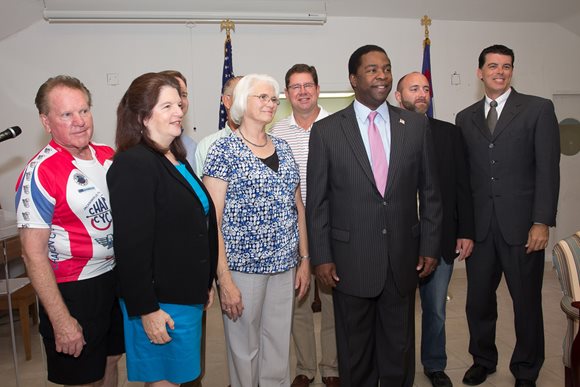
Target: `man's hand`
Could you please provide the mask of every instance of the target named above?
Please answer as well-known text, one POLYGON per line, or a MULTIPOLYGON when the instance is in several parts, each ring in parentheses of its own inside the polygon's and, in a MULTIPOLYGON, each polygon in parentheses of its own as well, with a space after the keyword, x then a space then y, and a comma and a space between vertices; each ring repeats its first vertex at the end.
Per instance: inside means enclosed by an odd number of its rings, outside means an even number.
POLYGON ((47 228, 45 229, 25 228, 20 230, 20 237, 22 249, 22 254, 30 280, 52 324, 55 338, 55 348, 58 352, 76 357, 80 356, 85 344, 83 329, 76 319, 71 315, 64 301, 57 284, 53 269, 48 256, 48 247, 51 230, 47 228))
POLYGON ((158 344, 164 344, 169 342, 172 340, 167 331, 167 325, 172 331, 174 328, 174 322, 171 317, 171 316, 161 309, 157 310, 157 311, 141 316, 142 325, 151 343, 158 344))
POLYGON ((457 240, 455 252, 459 254, 456 258, 457 258, 459 262, 465 259, 470 256, 473 250, 474 242, 470 239, 458 238, 457 240))
POLYGON ((325 263, 315 267, 315 274, 321 283, 327 286, 334 288, 340 280, 336 272, 336 267, 334 263, 325 263))
POLYGON ((75 357, 79 357, 86 342, 85 342, 82 328, 76 319, 69 315, 68 317, 61 322, 53 323, 53 328, 55 339, 56 351, 64 354, 71 355, 75 357))
POLYGON ((431 257, 427 257, 419 256, 418 263, 417 267, 416 265, 416 270, 420 272, 419 274, 419 278, 424 278, 428 276, 435 270, 438 263, 437 259, 431 257))
POLYGON ((541 224, 534 224, 529 231, 528 235, 528 239, 525 246, 527 255, 532 252, 546 249, 548 244, 549 236, 549 229, 547 225, 541 224))

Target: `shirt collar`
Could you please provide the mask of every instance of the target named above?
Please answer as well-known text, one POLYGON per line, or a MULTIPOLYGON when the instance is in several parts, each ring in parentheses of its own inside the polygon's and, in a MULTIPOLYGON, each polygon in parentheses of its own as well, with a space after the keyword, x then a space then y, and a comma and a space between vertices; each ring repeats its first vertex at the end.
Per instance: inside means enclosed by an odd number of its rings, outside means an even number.
POLYGON ((228 123, 226 122, 225 126, 222 130, 231 134, 233 132, 231 128, 230 128, 228 123))
MULTIPOLYGON (((503 105, 503 104, 508 98, 511 93, 512 89, 511 86, 509 89, 497 98, 495 100, 498 104, 499 105, 503 105)), ((488 107, 492 100, 493 99, 489 98, 486 94, 485 99, 485 103, 488 107)))
MULTIPOLYGON (((293 113, 289 115, 289 123, 290 127, 298 128, 306 131, 311 129, 312 125, 308 128, 302 128, 297 124, 293 113)), ((318 114, 317 117, 314 122, 318 121, 328 116, 329 114, 322 106, 318 105, 319 109, 320 109, 318 114)))
MULTIPOLYGON (((357 119, 361 122, 365 122, 367 119, 369 114, 372 110, 355 99, 353 105, 357 119)), ((389 118, 389 113, 386 101, 385 101, 375 110, 381 117, 387 123, 389 118)))

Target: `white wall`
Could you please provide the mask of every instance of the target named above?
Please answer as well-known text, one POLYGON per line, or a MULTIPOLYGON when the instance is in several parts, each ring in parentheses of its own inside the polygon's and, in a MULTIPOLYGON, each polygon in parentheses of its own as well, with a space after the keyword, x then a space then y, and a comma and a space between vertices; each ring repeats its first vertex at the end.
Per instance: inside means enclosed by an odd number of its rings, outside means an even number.
MULTIPOLYGON (((38 88, 49 76, 64 73, 79 77, 93 93, 96 141, 113 145, 114 139, 116 105, 133 78, 145 72, 176 68, 188 77, 191 102, 186 124, 188 133, 198 140, 217 129, 219 92, 221 81, 224 35, 217 25, 201 25, 190 28, 180 25, 57 25, 40 22, 0 42, 0 130, 13 125, 20 125, 24 132, 20 137, 0 144, 0 202, 5 208, 14 210, 14 185, 18 174, 28 159, 48 141, 48 137, 43 133, 33 101, 38 88), (119 73, 119 86, 107 86, 106 73, 119 73)), ((484 23, 443 21, 435 20, 431 26, 432 60, 436 117, 453 122, 455 113, 481 97, 482 89, 475 75, 478 54, 483 47, 496 43, 502 43, 514 48, 516 55, 514 85, 520 91, 550 98, 555 91, 580 91, 580 73, 576 70, 580 59, 580 37, 554 24, 540 23, 484 23), (460 74, 462 85, 451 86, 450 77, 454 71, 460 74)), ((258 26, 238 25, 232 35, 234 66, 236 74, 255 72, 271 74, 282 83, 285 72, 293 63, 303 62, 315 65, 318 69, 322 90, 348 91, 347 59, 358 46, 371 43, 384 47, 392 60, 395 82, 406 72, 421 69, 423 29, 418 19, 350 18, 332 18, 323 26, 258 26)))

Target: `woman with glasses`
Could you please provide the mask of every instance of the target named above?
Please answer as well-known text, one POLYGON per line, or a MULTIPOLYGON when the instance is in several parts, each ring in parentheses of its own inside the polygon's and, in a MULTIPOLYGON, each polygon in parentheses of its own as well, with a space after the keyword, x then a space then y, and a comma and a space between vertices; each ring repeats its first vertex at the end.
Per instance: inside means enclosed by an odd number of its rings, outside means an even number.
POLYGON ((290 386, 289 364, 290 338, 294 292, 302 299, 308 289, 310 276, 304 209, 299 188, 299 173, 290 148, 284 140, 267 135, 265 128, 272 120, 280 102, 278 98, 279 85, 271 76, 251 74, 241 79, 234 91, 234 101, 230 112, 232 120, 240 126, 235 133, 216 142, 210 150, 204 167, 203 180, 216 206, 219 232, 218 276, 221 306, 223 311, 231 387, 262 386, 290 386))

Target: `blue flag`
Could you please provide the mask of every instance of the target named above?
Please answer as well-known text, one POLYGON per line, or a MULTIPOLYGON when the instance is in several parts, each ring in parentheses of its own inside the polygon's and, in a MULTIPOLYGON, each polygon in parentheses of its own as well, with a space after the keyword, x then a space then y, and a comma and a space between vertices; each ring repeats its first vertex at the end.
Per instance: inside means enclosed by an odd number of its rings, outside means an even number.
POLYGON ((430 51, 430 39, 426 38, 424 41, 424 47, 422 69, 422 74, 428 79, 430 90, 431 103, 430 103, 428 111, 426 113, 428 117, 433 118, 433 108, 434 104, 433 97, 433 89, 431 75, 430 51))
POLYGON ((231 40, 229 32, 226 37, 224 48, 224 59, 222 77, 222 87, 220 91, 220 98, 219 121, 218 130, 223 129, 226 125, 228 119, 226 110, 221 99, 221 91, 228 80, 234 76, 233 68, 232 53, 232 47, 231 40))

